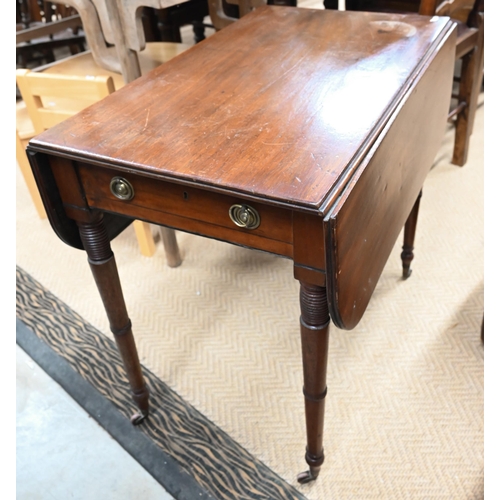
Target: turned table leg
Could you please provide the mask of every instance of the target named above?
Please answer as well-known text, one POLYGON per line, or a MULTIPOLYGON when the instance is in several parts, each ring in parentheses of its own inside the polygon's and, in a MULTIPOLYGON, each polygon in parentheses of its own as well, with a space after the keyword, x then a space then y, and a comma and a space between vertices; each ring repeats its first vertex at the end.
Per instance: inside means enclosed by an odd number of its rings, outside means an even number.
POLYGON ((128 316, 120 283, 116 264, 104 223, 100 213, 92 222, 78 222, 81 239, 88 256, 89 263, 110 323, 110 328, 115 338, 132 391, 133 398, 139 408, 139 413, 132 415, 131 420, 135 426, 147 417, 149 410, 149 394, 143 376, 131 327, 131 322, 128 316))
POLYGON ((413 251, 416 229, 420 200, 422 196, 422 192, 421 190, 405 224, 404 231, 404 237, 403 250, 401 254, 403 269, 403 279, 407 279, 411 274, 410 264, 414 257, 413 251))
POLYGON ((305 410, 307 434, 307 445, 305 459, 310 469, 298 475, 297 480, 301 483, 306 483, 317 478, 324 459, 323 446, 323 438, 325 399, 327 391, 326 380, 328 353, 328 343, 330 318, 328 308, 326 288, 321 286, 312 285, 301 282, 300 292, 302 357, 303 361, 305 410))

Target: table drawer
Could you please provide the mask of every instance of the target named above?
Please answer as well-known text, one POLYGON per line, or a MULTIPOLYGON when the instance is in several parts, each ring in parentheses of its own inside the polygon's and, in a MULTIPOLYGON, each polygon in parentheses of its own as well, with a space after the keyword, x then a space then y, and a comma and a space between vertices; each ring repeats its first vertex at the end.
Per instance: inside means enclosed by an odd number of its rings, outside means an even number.
POLYGON ((145 210, 176 216, 248 234, 292 244, 292 213, 288 210, 259 203, 249 202, 235 196, 225 195, 194 187, 156 179, 77 162, 76 166, 83 186, 88 205, 93 208, 97 208, 140 218, 145 210), (129 183, 132 194, 130 199, 119 199, 111 190, 112 179, 122 179, 129 183), (250 218, 258 227, 250 228, 238 226, 235 221, 242 223, 245 219, 246 207, 250 207, 250 218), (230 215, 230 208, 241 204, 244 209, 233 208, 233 219, 230 215), (256 213, 252 220, 253 211, 256 213))

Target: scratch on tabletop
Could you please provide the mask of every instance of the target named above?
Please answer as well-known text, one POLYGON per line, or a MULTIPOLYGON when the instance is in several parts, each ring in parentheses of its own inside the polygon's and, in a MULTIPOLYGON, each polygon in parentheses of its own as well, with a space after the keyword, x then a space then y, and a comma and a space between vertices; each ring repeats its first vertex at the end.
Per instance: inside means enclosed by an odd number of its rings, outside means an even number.
POLYGON ((147 128, 149 119, 150 112, 150 108, 148 108, 148 110, 145 124, 143 128, 143 131, 147 128))

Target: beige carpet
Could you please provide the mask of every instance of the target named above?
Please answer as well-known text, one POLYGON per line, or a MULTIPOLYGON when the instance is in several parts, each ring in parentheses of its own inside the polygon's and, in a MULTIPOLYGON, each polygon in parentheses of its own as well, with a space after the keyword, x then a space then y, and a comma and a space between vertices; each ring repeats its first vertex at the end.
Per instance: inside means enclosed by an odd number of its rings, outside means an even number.
MULTIPOLYGON (((483 346, 479 337, 483 310, 483 106, 479 106, 468 164, 461 168, 449 164, 454 131, 448 130, 435 164, 425 184, 417 232, 413 273, 409 281, 401 281, 400 244, 394 249, 363 320, 354 331, 347 332, 331 327, 325 433, 325 463, 317 482, 298 487, 294 475, 304 469, 305 434, 299 330, 298 284, 294 281, 291 261, 187 234, 177 233, 184 260, 181 268, 168 269, 161 246, 152 258, 140 257, 132 228, 127 229, 113 244, 142 363, 256 457, 311 499, 483 499, 483 346)), ((83 317, 110 337, 107 321, 83 253, 66 246, 55 235, 47 220, 38 219, 19 171, 17 177, 17 264, 83 317)))

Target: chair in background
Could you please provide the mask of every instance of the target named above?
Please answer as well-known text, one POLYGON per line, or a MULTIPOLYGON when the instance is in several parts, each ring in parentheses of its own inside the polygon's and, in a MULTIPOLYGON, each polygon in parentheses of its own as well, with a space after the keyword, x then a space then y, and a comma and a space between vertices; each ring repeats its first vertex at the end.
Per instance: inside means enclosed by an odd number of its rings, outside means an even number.
MULTIPOLYGON (((469 143, 473 128, 479 93, 483 82, 484 60, 484 0, 345 0, 346 10, 354 10, 382 12, 398 12, 402 13, 417 12, 422 15, 448 16, 456 22, 457 28, 456 58, 459 68, 459 74, 455 79, 457 85, 452 94, 450 110, 448 119, 455 124, 455 136, 452 163, 462 167, 467 161, 469 143)), ((336 0, 324 0, 325 8, 332 8, 336 0)))
MULTIPOLYGON (((139 53, 146 48, 146 39, 141 14, 143 7, 150 7, 161 9, 173 6, 171 0, 58 0, 58 3, 65 4, 73 7, 81 16, 89 47, 96 64, 102 68, 122 74, 126 84, 143 75, 139 62, 139 53)), ((177 267, 182 262, 174 230, 166 227, 159 227, 169 267, 177 267)))
POLYGON ((39 134, 107 96, 115 90, 113 79, 109 76, 75 76, 47 74, 26 69, 17 69, 16 74, 16 81, 19 87, 29 115, 34 126, 35 134, 39 134))
POLYGON ((226 0, 208 0, 209 9, 209 13, 212 23, 217 32, 235 21, 240 18, 239 7, 232 4, 228 4, 226 0))
MULTIPOLYGON (((297 0, 208 0, 209 6, 209 13, 212 23, 216 30, 219 30, 229 25, 250 12, 257 7, 264 5, 276 5, 297 7, 297 0)), ((338 0, 334 0, 337 2, 336 6, 338 6, 338 0)))
MULTIPOLYGON (((87 42, 94 61, 97 67, 122 75, 125 84, 139 77, 146 69, 140 65, 139 53, 147 48, 143 24, 141 20, 141 12, 143 7, 152 7, 161 9, 173 6, 171 0, 56 0, 56 3, 73 8, 80 15, 87 42)), ((176 239, 175 231, 171 228, 159 227, 169 267, 176 267, 182 262, 176 239)), ((134 228, 141 227, 144 235, 150 242, 148 246, 154 253, 155 245, 153 236, 149 224, 139 221, 134 221, 134 228)), ((161 50, 156 51, 156 56, 164 56, 167 51, 161 50)), ((160 64, 171 58, 171 56, 155 62, 160 64)))
POLYGON ((16 82, 20 90, 23 102, 18 104, 16 111, 16 158, 36 209, 41 218, 47 218, 25 151, 27 144, 32 137, 71 116, 80 110, 97 101, 114 91, 114 85, 111 76, 103 76, 90 79, 83 77, 71 77, 59 75, 48 75, 34 72, 28 69, 16 69, 16 82), (73 95, 78 95, 79 99, 75 100, 73 95))
POLYGON ((29 141, 34 135, 34 129, 27 113, 25 106, 16 108, 16 159, 18 163, 25 182, 27 186, 29 193, 39 217, 43 219, 47 217, 31 168, 25 150, 29 141))
POLYGON ((204 22, 205 17, 209 15, 208 3, 207 0, 188 0, 188 1, 162 9, 158 9, 151 7, 144 7, 142 10, 142 21, 145 33, 146 42, 157 41, 164 41, 182 43, 181 27, 191 25, 193 29, 195 44, 205 39, 205 28, 213 28, 213 26, 204 22))
MULTIPOLYGON (((21 91, 23 101, 16 104, 16 157, 37 212, 41 218, 47 217, 25 152, 26 146, 30 139, 45 129, 47 125, 57 123, 81 110, 112 92, 124 86, 125 82, 122 75, 97 66, 90 50, 33 70, 17 69, 16 81, 21 91)), ((149 71, 187 49, 189 45, 169 43, 150 43, 140 55, 139 62, 143 72, 149 71)), ((140 221, 134 221, 134 228, 139 246, 142 255, 151 256, 155 254, 156 246, 149 224, 140 221)))
POLYGON ((55 50, 64 48, 68 50, 70 54, 75 54, 86 50, 86 42, 85 35, 82 29, 82 22, 79 15, 73 9, 60 5, 56 5, 51 2, 38 2, 34 0, 18 0, 16 16, 16 63, 19 68, 31 68, 52 62, 56 60, 55 50))

